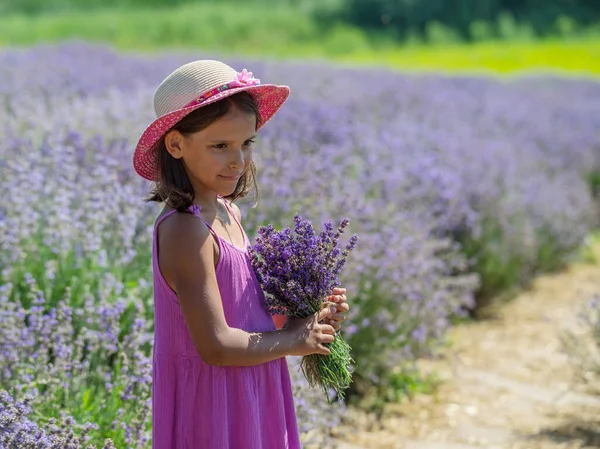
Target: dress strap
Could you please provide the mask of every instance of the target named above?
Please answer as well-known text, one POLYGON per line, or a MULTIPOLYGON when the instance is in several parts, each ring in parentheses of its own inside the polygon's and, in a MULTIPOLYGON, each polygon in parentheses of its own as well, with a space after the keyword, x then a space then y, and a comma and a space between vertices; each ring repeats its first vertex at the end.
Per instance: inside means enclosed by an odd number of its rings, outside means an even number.
POLYGON ((157 229, 162 222, 163 221, 168 217, 174 213, 176 212, 176 210, 172 210, 166 213, 161 217, 158 220, 155 224, 155 229, 157 229))
MULTIPOLYGON (((187 212, 191 213, 201 220, 207 227, 216 240, 219 241, 219 236, 209 224, 201 217, 199 213, 201 209, 201 207, 197 205, 191 205, 187 210, 187 212)), ((154 229, 155 235, 158 228, 161 223, 168 217, 178 211, 176 210, 171 210, 163 215, 163 216, 159 218, 155 225, 154 229)))
POLYGON ((194 215, 202 221, 207 227, 209 231, 217 241, 217 243, 219 243, 220 237, 216 232, 200 215, 201 206, 193 204, 193 205, 188 208, 188 211, 194 215))
POLYGON ((246 233, 232 208, 228 205, 227 200, 219 196, 219 198, 223 199, 223 203, 224 203, 226 208, 231 215, 241 231, 245 241, 245 244, 248 245, 249 243, 249 239, 246 233))

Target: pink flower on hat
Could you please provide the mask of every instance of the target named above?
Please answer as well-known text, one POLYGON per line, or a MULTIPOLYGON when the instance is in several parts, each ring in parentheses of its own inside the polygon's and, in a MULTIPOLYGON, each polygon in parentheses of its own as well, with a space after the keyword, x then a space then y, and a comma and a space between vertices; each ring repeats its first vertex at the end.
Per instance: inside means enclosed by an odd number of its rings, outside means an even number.
POLYGON ((253 77, 253 73, 249 72, 245 69, 241 70, 243 71, 237 73, 233 80, 230 84, 231 87, 240 87, 250 85, 256 85, 260 84, 260 80, 253 77))

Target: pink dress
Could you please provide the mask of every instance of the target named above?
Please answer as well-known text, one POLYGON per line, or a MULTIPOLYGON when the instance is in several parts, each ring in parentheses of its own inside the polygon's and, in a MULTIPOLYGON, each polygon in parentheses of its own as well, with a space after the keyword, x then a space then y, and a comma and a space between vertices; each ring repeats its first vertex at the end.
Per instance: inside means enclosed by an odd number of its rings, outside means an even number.
MULTIPOLYGON (((203 361, 196 350, 180 309, 177 297, 160 273, 157 254, 157 230, 160 222, 176 211, 166 213, 157 223, 154 232, 153 257, 155 327, 153 355, 152 416, 152 449, 296 449, 300 447, 290 376, 285 358, 249 367, 225 366, 212 366, 203 361)), ((230 326, 252 332, 275 331, 274 321, 263 306, 264 296, 252 269, 249 254, 222 238, 205 222, 218 242, 220 253, 216 273, 226 319, 230 326)), ((250 241, 228 205, 227 208, 242 231, 247 246, 250 241)), ((188 210, 202 220, 196 208, 188 210)))

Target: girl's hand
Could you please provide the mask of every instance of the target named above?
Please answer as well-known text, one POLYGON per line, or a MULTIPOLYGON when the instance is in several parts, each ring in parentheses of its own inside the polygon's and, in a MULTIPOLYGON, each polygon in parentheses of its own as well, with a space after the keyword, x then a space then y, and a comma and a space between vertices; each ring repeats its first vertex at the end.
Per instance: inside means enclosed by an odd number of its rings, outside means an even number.
POLYGON ((346 294, 346 288, 334 288, 331 295, 326 298, 327 301, 335 303, 336 309, 338 311, 325 321, 326 323, 331 325, 336 331, 339 331, 341 327, 341 324, 346 318, 345 314, 349 311, 350 307, 347 301, 346 294))
POLYGON ((293 341, 290 355, 297 356, 303 356, 313 354, 319 354, 328 355, 331 351, 323 345, 334 341, 334 329, 331 325, 320 322, 325 320, 332 316, 336 313, 337 306, 331 306, 323 309, 319 312, 302 319, 290 317, 287 322, 284 328, 284 332, 289 332, 293 341))

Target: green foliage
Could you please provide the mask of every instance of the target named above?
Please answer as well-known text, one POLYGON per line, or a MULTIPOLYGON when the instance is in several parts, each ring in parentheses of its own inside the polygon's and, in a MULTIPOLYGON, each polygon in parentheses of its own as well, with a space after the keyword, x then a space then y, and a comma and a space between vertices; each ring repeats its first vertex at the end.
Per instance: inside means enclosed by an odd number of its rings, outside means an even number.
POLYGON ((504 293, 522 285, 522 279, 525 278, 524 271, 524 261, 513 254, 507 256, 494 250, 502 245, 502 236, 501 231, 496 227, 489 224, 484 231, 483 236, 479 239, 467 238, 462 240, 463 248, 466 254, 475 259, 474 269, 481 277, 481 287, 478 293, 478 305, 481 306, 486 304, 500 293, 504 293))
MULTIPOLYGON (((149 411, 150 383, 143 380, 148 374, 148 364, 142 360, 152 355, 149 342, 141 342, 134 321, 142 316, 144 311, 138 300, 141 290, 130 283, 123 286, 122 292, 105 285, 118 280, 109 272, 91 261, 82 262, 91 271, 86 276, 83 271, 77 271, 78 275, 66 276, 64 272, 49 276, 49 271, 35 275, 38 279, 26 281, 14 278, 34 267, 26 258, 20 267, 12 267, 11 276, 4 285, 13 285, 12 293, 8 297, 23 304, 30 324, 33 316, 39 324, 42 314, 46 316, 50 305, 47 300, 43 305, 45 311, 35 310, 34 301, 39 300, 42 292, 37 290, 44 284, 50 293, 52 277, 65 287, 66 294, 57 299, 52 295, 53 307, 56 313, 56 328, 52 330, 51 336, 25 350, 31 352, 23 353, 22 358, 7 364, 13 375, 2 380, 2 387, 13 395, 34 394, 33 415, 38 425, 45 425, 51 419, 60 420, 62 412, 66 410, 77 422, 75 429, 81 432, 86 422, 97 424, 98 429, 90 433, 90 443, 102 448, 106 434, 110 436, 118 448, 125 447, 127 440, 124 430, 116 426, 122 422, 135 423, 136 427, 150 432, 150 424, 147 418, 149 411), (95 321, 100 317, 82 312, 91 304, 118 307, 117 303, 123 299, 125 303, 121 312, 103 322, 95 321), (114 333, 119 336, 116 348, 110 349, 101 345, 97 332, 106 332, 114 320, 116 324, 114 333), (86 293, 74 295, 85 283, 93 283, 95 289, 85 289, 86 293), (68 355, 56 356, 61 346, 70 348, 68 355), (65 308, 69 308, 71 313, 65 314, 65 308)), ((41 338, 43 333, 37 332, 25 338, 41 338)), ((149 294, 144 292, 143 297, 150 298, 149 294)), ((69 256, 68 261, 78 260, 69 256)), ((139 271, 132 265, 132 271, 139 271)), ((147 267, 137 267, 143 271, 147 267)), ((151 331, 150 327, 141 331, 151 331)))
POLYGON ((600 260, 598 248, 600 248, 600 233, 593 233, 585 239, 582 245, 577 254, 577 259, 583 263, 596 264, 600 263, 600 260))
POLYGON ((351 403, 376 413, 382 413, 387 403, 396 403, 408 400, 419 394, 431 395, 435 393, 442 381, 435 373, 425 373, 414 366, 408 366, 399 367, 391 373, 386 373, 386 377, 384 381, 376 385, 372 385, 368 390, 364 390, 360 396, 355 396, 351 398, 351 403))
POLYGON ((346 26, 335 26, 332 30, 328 32, 328 36, 324 43, 325 52, 329 55, 334 57, 348 53, 350 51, 370 51, 370 45, 368 37, 362 30, 346 26))
MULTIPOLYGON (((454 44, 391 46, 379 48, 375 51, 350 53, 338 59, 348 63, 373 64, 395 67, 405 70, 419 70, 451 72, 476 73, 486 75, 497 73, 507 74, 524 71, 539 70, 546 72, 556 72, 560 75, 564 75, 568 72, 577 75, 589 76, 600 72, 600 41, 596 38, 578 40, 562 41, 557 40, 508 42, 486 41, 475 44, 454 44)), ((413 38, 418 42, 418 38, 413 38)))
MULTIPOLYGON (((108 392, 105 386, 105 381, 98 375, 94 376, 90 375, 78 384, 79 388, 62 389, 53 384, 48 391, 48 395, 52 394, 52 400, 46 400, 36 401, 35 406, 36 423, 41 426, 45 425, 51 419, 60 419, 62 410, 67 410, 77 423, 91 422, 97 425, 98 429, 90 433, 90 439, 89 443, 101 448, 105 440, 105 436, 109 435, 118 448, 125 447, 125 431, 112 423, 116 422, 129 422, 133 420, 140 421, 140 417, 136 414, 137 404, 122 400, 119 396, 125 391, 125 385, 118 382, 108 392)), ((35 379, 29 387, 38 389, 43 392, 46 379, 35 379)), ((119 379, 122 363, 120 359, 113 372, 112 379, 119 379)), ((76 426, 80 432, 85 425, 80 424, 76 426)), ((144 397, 148 396, 148 392, 144 392, 144 397)), ((144 430, 150 431, 150 427, 144 430)))
POLYGON ((482 23, 487 28, 483 34, 487 38, 491 36, 516 38, 524 34, 534 36, 554 36, 575 33, 577 27, 586 27, 596 24, 600 21, 600 3, 594 0, 557 0, 550 2, 535 0, 516 1, 512 0, 425 0, 416 2, 407 0, 347 0, 338 2, 337 8, 328 7, 316 11, 316 16, 324 23, 340 21, 355 25, 363 29, 378 30, 385 30, 396 37, 404 40, 413 32, 424 38, 432 38, 431 26, 437 29, 433 34, 435 40, 439 38, 438 30, 443 29, 446 35, 466 40, 476 40, 482 37, 482 23))
MULTIPOLYGON (((70 301, 67 305, 74 308, 84 308, 84 300, 87 296, 101 293, 109 295, 114 294, 114 287, 107 284, 107 278, 123 285, 136 294, 140 294, 142 298, 148 300, 151 286, 139 286, 140 279, 147 279, 152 268, 148 262, 151 255, 149 248, 141 248, 130 263, 121 265, 112 264, 108 265, 100 264, 98 258, 89 257, 83 258, 77 256, 75 250, 57 256, 52 249, 43 244, 42 238, 38 238, 33 242, 24 242, 23 245, 31 249, 20 263, 10 267, 9 276, 6 280, 14 286, 11 295, 11 301, 19 302, 26 308, 31 307, 30 287, 27 281, 27 275, 31 275, 36 281, 46 300, 44 305, 46 312, 55 306, 67 296, 70 301), (53 276, 47 276, 50 271, 53 276)), ((144 318, 148 319, 152 318, 152 304, 144 302, 144 318)), ((123 329, 128 329, 136 317, 132 311, 127 321, 123 325, 123 329)), ((76 322, 77 331, 83 323, 76 322)))
POLYGON ((299 14, 290 6, 270 7, 267 14, 257 14, 257 6, 253 3, 235 5, 235 14, 231 14, 232 2, 215 4, 183 5, 166 9, 102 9, 92 13, 77 11, 33 17, 22 15, 0 15, 0 45, 29 45, 39 42, 54 42, 71 39, 106 42, 126 50, 157 50, 166 48, 195 49, 258 57, 270 56, 282 58, 326 58, 354 64, 377 64, 411 70, 475 71, 508 73, 539 68, 584 73, 600 73, 600 48, 598 34, 577 40, 533 41, 526 37, 532 34, 524 27, 518 28, 510 17, 506 16, 503 27, 507 36, 517 33, 522 38, 508 45, 495 38, 483 39, 491 33, 483 22, 472 25, 483 42, 467 45, 459 42, 455 32, 439 23, 430 25, 427 39, 435 40, 436 44, 423 45, 425 39, 415 32, 409 34, 405 45, 401 46, 384 32, 367 32, 358 28, 340 23, 330 26, 322 26, 305 14, 299 14))
MULTIPOLYGON (((0 0, 0 12, 7 13, 22 13, 30 15, 46 13, 53 13, 77 10, 80 11, 86 11, 109 8, 127 10, 135 9, 164 8, 176 7, 184 4, 211 5, 222 3, 217 0, 0 0)), ((265 6, 273 3, 272 1, 264 0, 228 0, 228 3, 237 5, 251 3, 255 6, 265 6)), ((286 6, 294 5, 299 2, 292 0, 277 0, 277 6, 283 5, 286 6)))
MULTIPOLYGON (((240 19, 240 29, 247 27, 258 28, 262 17, 271 16, 277 11, 285 10, 299 22, 309 21, 322 29, 334 29, 335 38, 340 40, 345 33, 356 34, 350 28, 358 28, 362 33, 371 34, 375 32, 386 34, 390 38, 410 43, 416 39, 436 43, 460 40, 477 41, 493 39, 529 39, 542 36, 560 37, 581 35, 584 29, 597 28, 600 21, 600 3, 594 0, 558 0, 551 2, 532 0, 517 2, 512 0, 424 0, 419 2, 404 0, 230 0, 223 1, 210 0, 0 0, 0 14, 5 15, 22 14, 30 16, 78 12, 93 15, 106 9, 119 10, 123 14, 133 11, 151 11, 170 12, 179 8, 210 11, 226 8, 232 19, 240 19), (248 19, 247 10, 252 10, 252 18, 248 19)), ((191 33, 174 26, 168 33, 191 33)), ((335 39, 329 45, 333 47, 332 53, 338 51, 335 39)), ((295 28, 293 21, 284 23, 295 28)), ((355 42, 351 41, 346 46, 352 46, 355 42)), ((204 20, 201 14, 196 19, 204 20)))
POLYGON ((0 19, 0 44, 27 45, 42 41, 58 41, 67 39, 80 38, 92 41, 105 41, 113 43, 122 48, 153 49, 159 47, 198 48, 257 54, 263 52, 263 46, 285 52, 292 43, 317 40, 321 33, 308 17, 296 14, 293 9, 281 7, 270 8, 267 15, 257 14, 255 5, 239 5, 232 14, 232 3, 188 5, 166 9, 155 9, 143 8, 132 10, 104 9, 96 11, 92 14, 76 10, 49 15, 30 17, 23 15, 5 16, 0 19))
POLYGON ((514 242, 508 241, 500 225, 489 221, 484 223, 481 235, 477 239, 470 236, 454 236, 460 243, 467 256, 475 261, 473 268, 481 277, 481 287, 477 293, 477 305, 479 309, 492 305, 512 296, 515 292, 524 287, 536 274, 552 272, 559 269, 577 252, 578 248, 572 248, 572 252, 560 246, 558 240, 559 236, 552 233, 548 229, 539 228, 532 232, 527 223, 520 222, 518 217, 513 217, 512 226, 518 226, 523 234, 530 234, 530 242, 526 245, 532 248, 521 251, 516 245, 522 245, 522 242, 514 242))
POLYGON ((436 374, 426 374, 420 371, 416 368, 405 368, 391 373, 389 377, 389 389, 387 392, 387 398, 391 401, 400 401, 407 398, 411 398, 417 394, 432 394, 440 384, 440 380, 436 374))
POLYGON ((596 197, 600 196, 600 173, 598 172, 593 172, 589 174, 587 179, 590 186, 590 188, 594 196, 596 197))

